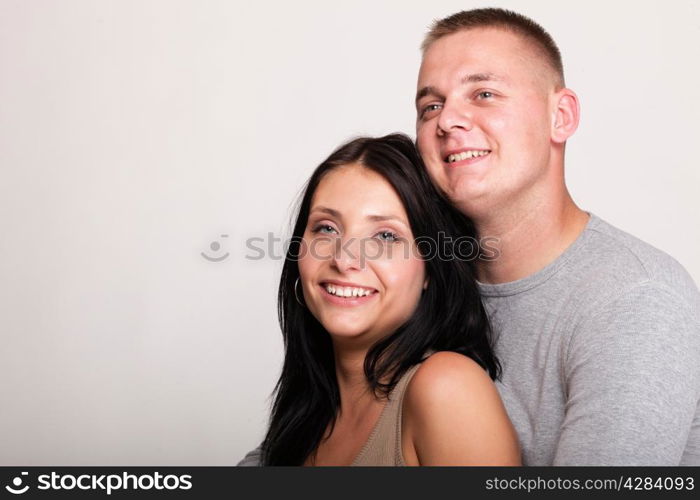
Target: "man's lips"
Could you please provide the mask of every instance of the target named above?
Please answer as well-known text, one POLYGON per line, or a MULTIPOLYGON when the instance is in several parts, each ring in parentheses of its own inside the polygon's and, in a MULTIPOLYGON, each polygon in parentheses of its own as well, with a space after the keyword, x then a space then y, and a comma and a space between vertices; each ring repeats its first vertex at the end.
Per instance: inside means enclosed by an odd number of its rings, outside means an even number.
POLYGON ((491 153, 490 149, 482 148, 484 149, 476 148, 462 148, 460 149, 450 150, 444 153, 442 160, 449 165, 454 165, 472 163, 481 159, 487 156, 491 153))

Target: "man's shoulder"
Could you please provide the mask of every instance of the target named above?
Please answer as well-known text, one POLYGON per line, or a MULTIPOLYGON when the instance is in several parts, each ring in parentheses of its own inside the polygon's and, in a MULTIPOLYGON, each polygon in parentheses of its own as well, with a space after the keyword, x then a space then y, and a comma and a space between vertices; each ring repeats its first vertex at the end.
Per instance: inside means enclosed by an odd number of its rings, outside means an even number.
POLYGON ((586 230, 586 244, 578 256, 579 264, 572 263, 572 272, 576 272, 580 280, 573 286, 567 302, 570 306, 568 319, 570 327, 566 350, 569 370, 573 370, 582 359, 605 365, 616 357, 627 361, 630 368, 656 363, 661 359, 660 350, 673 353, 677 360, 677 366, 689 367, 697 363, 700 355, 700 294, 688 272, 673 258, 664 252, 596 217, 593 216, 586 230))
POLYGON ((664 289, 695 304, 700 298, 697 287, 692 278, 682 265, 671 256, 659 249, 591 214, 591 220, 586 229, 587 242, 573 265, 581 267, 583 271, 587 273, 585 281, 592 287, 603 287, 611 292, 640 287, 664 289))

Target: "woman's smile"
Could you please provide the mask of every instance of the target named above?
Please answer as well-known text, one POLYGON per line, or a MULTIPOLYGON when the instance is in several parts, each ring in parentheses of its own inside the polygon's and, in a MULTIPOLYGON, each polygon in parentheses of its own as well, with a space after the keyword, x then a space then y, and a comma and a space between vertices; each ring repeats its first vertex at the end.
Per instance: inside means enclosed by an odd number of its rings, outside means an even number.
POLYGON ((350 284, 345 284, 335 281, 326 281, 319 285, 322 290, 321 295, 330 303, 335 305, 351 307, 363 305, 374 299, 378 293, 377 289, 350 284))

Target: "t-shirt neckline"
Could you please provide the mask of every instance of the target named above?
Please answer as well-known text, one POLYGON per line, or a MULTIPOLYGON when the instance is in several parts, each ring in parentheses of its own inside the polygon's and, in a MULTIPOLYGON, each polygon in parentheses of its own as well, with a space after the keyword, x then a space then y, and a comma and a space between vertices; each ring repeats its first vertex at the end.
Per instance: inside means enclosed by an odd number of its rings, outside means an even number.
POLYGON ((585 246, 591 234, 591 229, 601 220, 591 212, 587 212, 589 216, 589 220, 581 233, 576 239, 562 254, 549 264, 540 270, 526 277, 511 282, 492 284, 482 283, 477 281, 482 296, 489 297, 501 297, 521 293, 541 285, 552 277, 574 256, 585 246))

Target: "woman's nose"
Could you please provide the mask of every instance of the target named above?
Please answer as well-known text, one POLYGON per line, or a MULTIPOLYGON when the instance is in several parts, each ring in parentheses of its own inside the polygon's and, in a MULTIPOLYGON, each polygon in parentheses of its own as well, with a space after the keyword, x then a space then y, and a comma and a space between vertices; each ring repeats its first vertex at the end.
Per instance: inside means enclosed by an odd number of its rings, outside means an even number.
POLYGON ((334 243, 332 262, 333 266, 340 272, 346 272, 350 270, 358 270, 362 269, 363 256, 361 254, 362 249, 359 239, 355 237, 346 237, 344 238, 337 238, 334 243))

